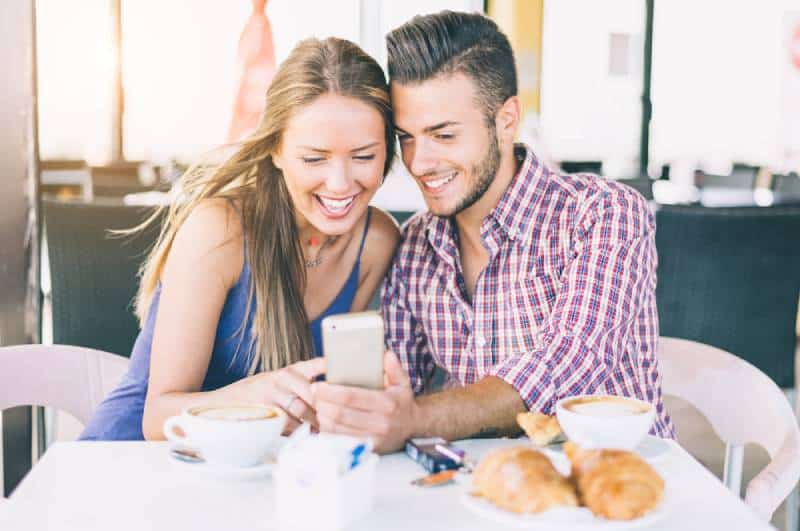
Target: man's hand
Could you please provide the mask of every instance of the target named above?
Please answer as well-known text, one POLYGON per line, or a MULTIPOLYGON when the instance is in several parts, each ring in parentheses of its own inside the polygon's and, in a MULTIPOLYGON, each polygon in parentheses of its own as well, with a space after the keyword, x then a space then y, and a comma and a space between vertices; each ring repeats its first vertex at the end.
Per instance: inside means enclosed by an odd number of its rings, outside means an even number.
POLYGON ((380 391, 318 382, 312 384, 314 403, 321 432, 344 434, 373 439, 377 453, 388 453, 401 449, 408 438, 412 436, 416 428, 418 410, 406 371, 400 364, 394 353, 387 351, 384 357, 385 389, 380 391))

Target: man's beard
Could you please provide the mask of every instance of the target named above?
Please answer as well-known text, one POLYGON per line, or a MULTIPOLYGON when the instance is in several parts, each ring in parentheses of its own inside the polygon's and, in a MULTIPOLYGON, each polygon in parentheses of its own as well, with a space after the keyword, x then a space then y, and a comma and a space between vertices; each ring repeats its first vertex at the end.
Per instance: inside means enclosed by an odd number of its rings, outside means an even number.
POLYGON ((497 139, 496 128, 493 123, 489 128, 488 135, 489 144, 482 160, 471 168, 471 173, 475 178, 475 183, 472 188, 456 207, 450 215, 453 216, 459 214, 473 205, 485 194, 493 182, 498 171, 500 163, 501 156, 497 139))

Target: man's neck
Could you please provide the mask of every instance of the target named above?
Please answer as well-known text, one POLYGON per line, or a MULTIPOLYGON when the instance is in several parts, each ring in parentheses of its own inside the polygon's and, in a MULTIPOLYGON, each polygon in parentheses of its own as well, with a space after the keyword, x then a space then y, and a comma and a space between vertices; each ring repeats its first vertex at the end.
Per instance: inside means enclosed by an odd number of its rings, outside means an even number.
POLYGON ((476 243, 480 242, 480 227, 484 220, 498 204, 513 180, 518 170, 519 165, 514 154, 514 146, 502 154, 499 168, 491 185, 479 200, 465 210, 455 215, 455 221, 459 232, 460 238, 470 240, 476 243))

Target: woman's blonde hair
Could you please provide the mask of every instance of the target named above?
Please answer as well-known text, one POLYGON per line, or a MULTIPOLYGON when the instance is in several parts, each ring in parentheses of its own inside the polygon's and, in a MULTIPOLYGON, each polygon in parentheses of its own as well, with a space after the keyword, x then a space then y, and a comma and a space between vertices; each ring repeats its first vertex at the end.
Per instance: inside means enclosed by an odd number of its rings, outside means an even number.
MULTIPOLYGON (((380 112, 385 124, 386 159, 383 174, 387 173, 394 156, 393 124, 388 86, 383 71, 377 62, 351 41, 334 38, 310 39, 300 42, 278 69, 266 94, 267 105, 257 130, 242 143, 234 155, 213 169, 198 167, 190 169, 180 180, 181 197, 169 206, 159 237, 140 270, 141 280, 135 304, 137 316, 144 322, 168 255, 179 228, 198 204, 209 198, 225 198, 240 206, 247 257, 251 270, 251 282, 244 322, 240 326, 239 334, 242 338, 254 304, 255 314, 248 352, 252 354, 249 373, 274 370, 312 356, 312 346, 304 303, 306 274, 294 213, 294 208, 281 171, 273 164, 273 156, 280 148, 283 134, 289 121, 298 110, 325 94, 336 94, 358 99, 380 112)), ((161 217, 160 211, 154 214, 141 228, 161 217)))

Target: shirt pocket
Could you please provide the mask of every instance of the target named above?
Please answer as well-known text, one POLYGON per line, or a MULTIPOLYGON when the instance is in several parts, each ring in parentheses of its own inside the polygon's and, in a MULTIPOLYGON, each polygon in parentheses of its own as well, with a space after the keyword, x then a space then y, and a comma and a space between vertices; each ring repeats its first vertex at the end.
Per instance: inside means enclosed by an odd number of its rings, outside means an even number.
POLYGON ((523 352, 529 352, 541 347, 539 339, 539 334, 543 329, 555 303, 557 282, 550 274, 542 274, 518 280, 513 284, 506 314, 508 324, 505 344, 507 354, 511 355, 523 352))

